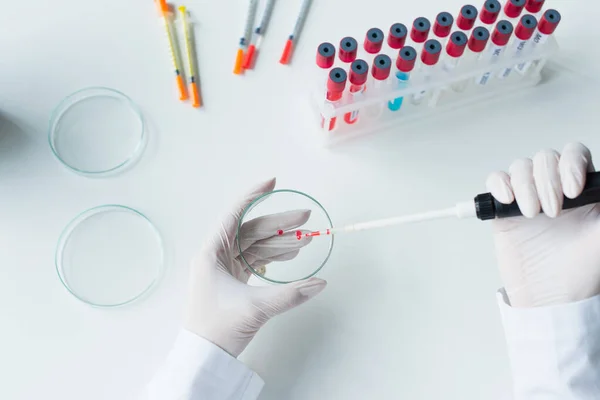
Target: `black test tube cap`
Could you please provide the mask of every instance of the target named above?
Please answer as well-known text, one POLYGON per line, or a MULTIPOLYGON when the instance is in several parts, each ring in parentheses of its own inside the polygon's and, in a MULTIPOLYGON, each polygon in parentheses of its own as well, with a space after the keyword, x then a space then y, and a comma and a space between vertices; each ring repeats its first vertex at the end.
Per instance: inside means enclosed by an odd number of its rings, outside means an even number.
POLYGON ((351 37, 344 37, 340 42, 339 57, 342 62, 349 63, 353 62, 357 58, 358 45, 357 41, 351 37))
POLYGON ((399 52, 398 57, 396 61, 396 67, 401 71, 406 73, 410 72, 414 69, 417 57, 417 52, 415 48, 411 46, 404 46, 399 52))
POLYGON ((349 80, 352 85, 362 85, 367 82, 368 76, 369 67, 366 61, 358 59, 354 61, 351 65, 350 71, 349 80))
POLYGON ((458 31, 451 34, 450 39, 447 43, 446 50, 448 55, 454 58, 458 58, 463 55, 467 45, 468 39, 467 35, 464 32, 458 31))
POLYGON ((376 56, 374 60, 372 70, 371 68, 373 78, 380 81, 385 80, 390 76, 392 63, 391 58, 387 55, 381 54, 376 56))
POLYGON ((485 24, 491 24, 495 23, 500 13, 502 7, 498 0, 486 0, 482 9, 480 13, 480 20, 485 24))
POLYGON ((441 38, 445 38, 449 36, 454 22, 454 17, 450 13, 446 12, 442 12, 437 15, 434 25, 433 30, 435 35, 441 38))
POLYGON ((466 5, 461 8, 459 15, 457 19, 457 25, 459 29, 469 31, 474 27, 478 14, 478 10, 472 5, 466 5))
POLYGON ((438 40, 434 39, 429 39, 424 45, 423 50, 421 54, 421 59, 423 63, 429 66, 433 66, 439 61, 441 53, 442 45, 438 40))
POLYGON ((405 45, 408 32, 407 28, 404 24, 400 23, 396 23, 391 26, 387 41, 390 48, 397 50, 402 48, 405 45))
POLYGON ((512 23, 506 20, 499 21, 494 30, 491 37, 492 43, 498 46, 505 46, 509 41, 512 35, 514 28, 512 23))
POLYGON ((367 32, 364 43, 364 50, 371 54, 376 54, 380 52, 384 41, 384 34, 382 30, 378 28, 370 28, 367 32))
POLYGON ((411 34, 411 39, 416 43, 424 43, 428 38, 431 27, 430 21, 424 17, 418 17, 413 23, 411 34))
POLYGON ((532 37, 538 24, 537 18, 534 16, 529 14, 525 14, 527 15, 522 16, 515 30, 515 35, 518 39, 523 41, 528 40, 532 37))
POLYGON ((516 18, 520 16, 526 4, 526 0, 508 0, 505 5, 504 9, 504 13, 507 17, 512 18, 516 18))
POLYGON ((317 64, 320 68, 327 69, 331 68, 334 64, 335 60, 335 51, 336 53, 335 47, 332 43, 324 42, 319 45, 317 50, 316 61, 317 64))
POLYGON ((339 93, 344 91, 346 86, 347 76, 346 71, 342 68, 337 67, 332 69, 329 73, 327 84, 327 91, 332 92, 339 93))
POLYGON ((561 14, 557 11, 553 9, 550 9, 545 12, 540 20, 538 28, 541 34, 549 35, 553 34, 561 20, 561 14))
POLYGON ((488 42, 490 35, 490 33, 488 29, 484 27, 478 27, 473 30, 468 42, 468 46, 470 50, 476 53, 481 53, 485 48, 488 42))

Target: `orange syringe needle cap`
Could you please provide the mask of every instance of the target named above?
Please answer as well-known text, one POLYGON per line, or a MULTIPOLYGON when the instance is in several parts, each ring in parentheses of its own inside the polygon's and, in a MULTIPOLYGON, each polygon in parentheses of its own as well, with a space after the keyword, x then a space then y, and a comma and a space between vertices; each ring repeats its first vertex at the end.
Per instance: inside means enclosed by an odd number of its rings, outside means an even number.
POLYGON ((180 100, 184 101, 188 99, 188 94, 187 92, 185 83, 182 76, 181 75, 177 75, 177 83, 180 95, 180 100))

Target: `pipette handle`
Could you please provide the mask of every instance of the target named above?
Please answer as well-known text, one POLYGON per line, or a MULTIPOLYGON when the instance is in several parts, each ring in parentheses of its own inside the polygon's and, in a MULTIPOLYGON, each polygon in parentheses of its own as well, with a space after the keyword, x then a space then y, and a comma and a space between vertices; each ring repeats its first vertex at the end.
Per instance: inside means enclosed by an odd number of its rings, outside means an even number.
MULTIPOLYGON (((516 202, 507 205, 499 202, 489 193, 478 195, 475 199, 475 204, 477 216, 480 220, 488 220, 498 218, 503 218, 523 216, 516 202)), ((600 172, 587 173, 585 188, 581 195, 574 199, 564 198, 562 210, 568 210, 596 203, 600 203, 600 172)))

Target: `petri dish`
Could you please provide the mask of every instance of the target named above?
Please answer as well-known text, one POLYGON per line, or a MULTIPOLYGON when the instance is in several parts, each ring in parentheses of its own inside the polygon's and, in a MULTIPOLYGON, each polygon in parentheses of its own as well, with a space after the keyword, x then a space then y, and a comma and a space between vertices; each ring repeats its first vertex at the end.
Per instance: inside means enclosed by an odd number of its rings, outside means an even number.
POLYGON ((138 108, 125 94, 112 89, 100 87, 91 87, 76 92, 63 99, 51 115, 49 126, 48 140, 53 153, 62 164, 75 172, 86 175, 98 175, 111 173, 120 170, 134 161, 143 149, 145 131, 142 115, 138 108))
POLYGON ((141 213, 128 207, 119 205, 103 205, 88 210, 80 214, 69 223, 60 236, 55 255, 56 270, 61 281, 67 290, 78 299, 88 304, 99 307, 115 307, 130 303, 149 292, 158 282, 163 270, 163 246, 160 234, 148 218, 141 213))
POLYGON ((294 190, 285 189, 272 191, 257 198, 244 209, 238 225, 237 242, 239 257, 244 266, 256 276, 267 282, 281 284, 307 279, 317 274, 324 266, 330 257, 334 242, 333 235, 314 237, 305 237, 306 233, 317 230, 332 229, 332 222, 325 208, 315 199, 307 194, 294 190))

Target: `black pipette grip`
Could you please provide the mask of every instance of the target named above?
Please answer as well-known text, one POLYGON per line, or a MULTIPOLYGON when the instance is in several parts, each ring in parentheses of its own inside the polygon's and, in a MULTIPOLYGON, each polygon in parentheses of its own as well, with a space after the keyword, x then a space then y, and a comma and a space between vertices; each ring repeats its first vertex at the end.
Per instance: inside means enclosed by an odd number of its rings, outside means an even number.
MULTIPOLYGON (((492 219, 522 216, 521 212, 516 201, 510 204, 503 204, 499 202, 489 193, 477 195, 474 201, 478 218, 483 221, 492 219)), ((587 173, 585 188, 581 195, 574 199, 564 198, 562 210, 566 210, 580 207, 591 204, 600 203, 600 172, 587 173)))

